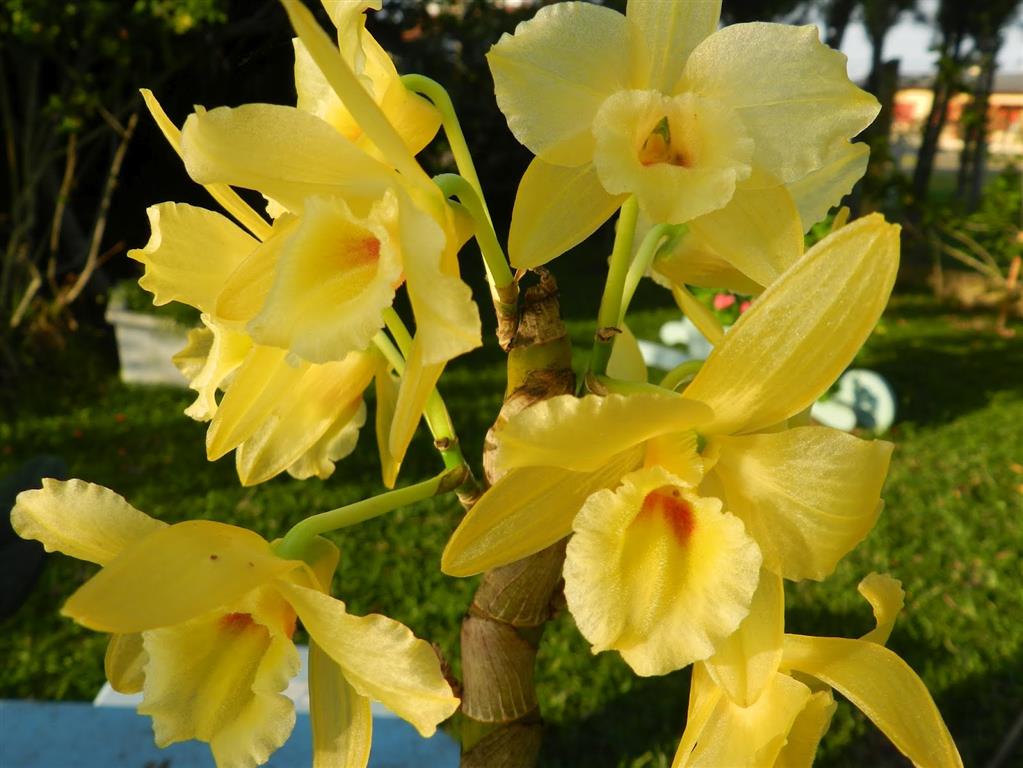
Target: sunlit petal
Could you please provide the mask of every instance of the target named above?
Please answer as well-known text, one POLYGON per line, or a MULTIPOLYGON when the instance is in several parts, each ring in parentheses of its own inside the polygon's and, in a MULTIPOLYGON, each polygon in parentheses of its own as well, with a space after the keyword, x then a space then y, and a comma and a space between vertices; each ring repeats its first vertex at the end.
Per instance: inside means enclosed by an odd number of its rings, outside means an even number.
POLYGON ((785 635, 783 664, 788 668, 815 677, 839 691, 867 716, 901 752, 917 765, 956 768, 962 766, 961 758, 927 688, 916 674, 899 656, 877 643, 863 640, 785 635))
POLYGON ((570 533, 573 519, 589 495, 600 489, 615 487, 623 475, 641 465, 644 451, 637 447, 611 457, 593 472, 577 472, 551 467, 528 467, 511 470, 482 496, 463 519, 449 541, 442 557, 441 567, 444 572, 456 576, 468 576, 523 558, 554 543, 570 533))
POLYGON ((291 677, 299 671, 300 658, 284 627, 265 625, 267 617, 251 607, 255 603, 249 600, 236 611, 212 613, 172 627, 145 632, 144 641, 148 660, 140 713, 152 716, 156 743, 161 747, 191 738, 209 742, 217 765, 254 766, 261 764, 287 740, 295 721, 294 703, 282 693, 291 677))
POLYGON ((638 675, 662 675, 714 654, 715 647, 737 628, 747 614, 759 576, 761 554, 736 517, 722 512, 719 500, 699 498, 676 477, 657 466, 627 474, 618 489, 597 491, 588 498, 574 521, 565 562, 565 598, 581 632, 592 645, 594 652, 616 649, 638 675))
POLYGON ((832 572, 837 562, 865 537, 876 521, 881 505, 880 492, 886 477, 893 446, 885 441, 865 441, 840 431, 824 427, 811 426, 789 429, 776 433, 712 438, 709 452, 720 452, 713 470, 722 483, 728 509, 741 518, 762 549, 767 567, 790 579, 823 579, 832 572))
POLYGON ((145 264, 145 272, 138 285, 153 294, 153 303, 159 306, 175 300, 193 306, 204 312, 211 312, 225 280, 257 245, 258 241, 225 217, 217 213, 185 204, 164 203, 147 208, 152 234, 145 248, 128 250, 128 256, 145 264))
POLYGON ((710 430, 717 433, 758 430, 783 421, 812 404, 844 371, 871 332, 887 302, 897 272, 899 257, 899 227, 874 214, 853 222, 818 243, 761 295, 712 353, 683 395, 707 403, 714 411, 715 421, 710 430))
POLYGON ((715 682, 724 689, 733 702, 741 707, 747 707, 755 703, 778 670, 782 655, 782 644, 784 632, 784 592, 781 578, 765 569, 761 573, 757 590, 752 600, 749 615, 743 620, 738 629, 717 646, 716 654, 705 661, 705 665, 715 682))
POLYGON ((827 164, 834 151, 870 124, 880 108, 876 99, 850 82, 846 70, 846 56, 820 43, 818 29, 814 24, 800 27, 757 22, 729 26, 707 37, 689 56, 678 89, 722 101, 735 109, 756 145, 752 162, 784 182, 792 182, 827 164))
POLYGON ((497 431, 498 452, 495 464, 503 470, 527 466, 551 466, 580 471, 595 471, 613 455, 658 435, 695 429, 710 419, 711 413, 700 404, 671 394, 666 391, 665 395, 617 395, 576 397, 563 395, 540 402, 518 413, 497 431))
POLYGON ((556 166, 536 157, 528 167, 520 182, 514 205, 508 245, 510 262, 515 268, 532 268, 545 264, 582 242, 601 226, 622 204, 626 195, 611 195, 604 188, 592 164, 588 163, 574 167, 556 166))
POLYGON ((788 732, 786 742, 775 762, 773 768, 812 768, 821 739, 828 728, 837 706, 829 688, 813 694, 797 717, 788 732))
POLYGON ((142 633, 131 633, 129 634, 115 634, 110 637, 104 659, 104 672, 112 688, 119 693, 132 694, 142 691, 144 683, 144 668, 148 659, 143 646, 142 633))
POLYGON ((798 208, 803 230, 807 231, 817 222, 823 219, 833 206, 837 206, 845 195, 850 193, 854 185, 866 172, 870 151, 869 145, 861 142, 839 144, 825 160, 818 170, 786 185, 798 208))
POLYGON ((876 628, 864 635, 861 639, 883 645, 887 642, 897 617, 903 608, 905 595, 900 581, 885 574, 871 573, 860 582, 858 590, 871 604, 876 622, 876 628))
POLYGON ((313 768, 363 768, 368 764, 372 737, 372 718, 370 700, 356 691, 346 680, 342 668, 315 643, 311 642, 309 648, 309 704, 313 746, 313 768))
POLYGON ((106 565, 131 546, 151 534, 165 528, 166 524, 150 517, 132 506, 119 495, 104 487, 76 479, 66 481, 44 478, 41 489, 24 491, 18 494, 10 519, 14 530, 21 538, 41 541, 48 552, 58 551, 80 560, 106 565))
POLYGON ((236 108, 219 108, 190 115, 182 131, 183 158, 190 176, 199 183, 220 182, 257 190, 279 202, 292 212, 300 212, 307 196, 338 194, 377 198, 396 177, 388 168, 357 148, 321 119, 295 108, 265 104, 247 104, 236 108))
POLYGON ((311 637, 341 668, 346 679, 360 695, 376 699, 413 725, 425 737, 432 735, 437 725, 457 709, 459 702, 442 674, 439 661, 430 644, 415 637, 407 627, 389 618, 375 614, 359 617, 346 614, 344 604, 318 591, 279 581, 278 588, 294 607, 311 637))
POLYGON ((126 549, 72 595, 61 612, 93 630, 124 634, 177 624, 236 600, 254 588, 301 564, 276 557, 265 540, 251 531, 209 520, 195 520, 161 528, 126 549))
POLYGON ((649 59, 649 73, 645 81, 638 83, 638 87, 647 87, 667 93, 672 93, 689 55, 700 42, 716 30, 720 14, 721 0, 686 0, 682 2, 651 2, 647 0, 630 0, 627 5, 626 17, 638 30, 644 51, 649 59))
POLYGON ((630 29, 621 13, 579 1, 544 6, 531 20, 519 24, 514 35, 504 35, 487 55, 494 82, 497 101, 515 137, 541 159, 561 165, 578 165, 588 162, 592 156, 593 142, 590 125, 602 101, 612 93, 628 86, 630 75, 630 29))

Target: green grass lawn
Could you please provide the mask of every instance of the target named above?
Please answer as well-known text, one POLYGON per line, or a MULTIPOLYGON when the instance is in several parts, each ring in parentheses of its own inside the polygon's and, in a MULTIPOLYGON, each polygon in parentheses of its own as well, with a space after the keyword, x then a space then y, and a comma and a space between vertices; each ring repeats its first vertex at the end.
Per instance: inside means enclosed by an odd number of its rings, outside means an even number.
MULTIPOLYGON (((872 626, 871 612, 854 587, 870 571, 886 571, 904 581, 908 603, 889 644, 924 677, 969 765, 982 765, 991 757, 1023 706, 1023 381, 1023 328, 1014 340, 995 337, 987 319, 950 315, 923 296, 898 296, 856 364, 878 370, 891 380, 899 398, 899 420, 889 437, 898 444, 885 494, 887 508, 870 538, 823 584, 788 585, 790 632, 858 636, 872 626)), ((189 394, 172 389, 127 387, 117 380, 109 338, 82 330, 63 352, 44 358, 39 374, 21 383, 0 430, 0 475, 33 455, 47 452, 65 458, 73 476, 112 487, 138 507, 162 519, 213 518, 253 528, 268 538, 277 536, 301 518, 381 491, 373 435, 366 430, 357 453, 342 463, 331 480, 298 482, 285 477, 248 490, 238 486, 230 458, 211 464, 204 457, 204 427, 181 415, 189 394)), ((668 766, 684 724, 689 673, 637 679, 614 654, 593 657, 565 613, 548 626, 536 673, 545 716, 551 725, 544 752, 545 766, 668 766)), ((440 574, 439 554, 460 513, 452 499, 434 499, 334 535, 343 555, 334 590, 357 613, 379 611, 399 619, 455 657, 459 623, 475 584, 440 574)), ((102 684, 105 639, 57 616, 62 601, 96 569, 62 556, 50 556, 35 592, 17 614, 0 625, 0 698, 90 699, 102 684)), ((468 453, 477 463, 483 436, 500 403, 503 375, 501 355, 489 345, 451 366, 441 385, 468 453)), ((901 765, 905 762, 864 717, 842 702, 817 764, 830 766, 901 765)), ((559 264, 570 333, 581 354, 592 334, 597 295, 576 289, 593 286, 601 265, 577 260, 559 264)), ((638 336, 653 338, 660 323, 674 316, 663 291, 644 286, 635 306, 655 306, 636 313, 630 322, 638 336)), ((427 440, 420 435, 404 465, 402 483, 424 478, 441 468, 427 440)))

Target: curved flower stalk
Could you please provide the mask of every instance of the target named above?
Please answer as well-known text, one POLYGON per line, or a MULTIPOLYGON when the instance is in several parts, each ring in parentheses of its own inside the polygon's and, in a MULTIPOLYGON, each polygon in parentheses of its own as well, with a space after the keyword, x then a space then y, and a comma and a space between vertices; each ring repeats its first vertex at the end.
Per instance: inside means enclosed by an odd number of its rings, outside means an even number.
POLYGON ((877 116, 878 102, 847 79, 844 56, 820 43, 816 28, 764 23, 739 24, 717 31, 720 1, 658 3, 630 0, 625 16, 589 3, 567 2, 546 7, 496 44, 488 55, 499 104, 515 137, 536 155, 520 184, 508 243, 513 266, 524 268, 548 262, 592 233, 632 194, 653 223, 685 223, 718 211, 698 228, 712 231, 723 219, 755 249, 756 241, 743 225, 748 209, 773 205, 781 185, 795 201, 804 230, 824 215, 865 171, 867 147, 849 142, 877 116))
POLYGON ((529 555, 572 533, 564 571, 569 609, 596 651, 616 648, 639 675, 661 674, 710 656, 748 612, 760 567, 789 579, 822 579, 870 531, 880 510, 880 494, 892 448, 887 442, 862 440, 826 427, 786 427, 786 422, 808 407, 843 371, 868 336, 886 304, 898 265, 898 228, 873 215, 855 222, 822 241, 767 289, 716 348, 681 396, 665 393, 554 398, 516 414, 495 433, 498 480, 462 521, 445 550, 441 568, 453 575, 469 575, 529 555))
POLYGON ((749 616, 715 658, 694 667, 686 729, 672 764, 673 768, 774 766, 778 768, 809 768, 836 707, 831 689, 838 690, 868 717, 914 765, 931 768, 961 768, 962 761, 937 708, 922 681, 900 657, 884 647, 904 602, 900 582, 875 572, 862 580, 858 589, 873 607, 877 627, 859 639, 829 638, 784 634, 784 597, 779 578, 765 573, 749 616))
POLYGON ((339 555, 335 545, 317 538, 305 561, 279 558, 269 543, 251 531, 204 519, 169 525, 149 517, 106 488, 84 482, 45 480, 43 489, 20 493, 11 520, 20 537, 40 540, 47 549, 101 565, 102 569, 69 598, 62 613, 88 628, 112 634, 104 667, 115 690, 144 695, 138 712, 151 716, 158 746, 195 738, 208 743, 219 768, 262 765, 285 742, 295 723, 294 705, 282 692, 301 664, 292 637, 298 618, 310 634, 310 708, 313 730, 314 765, 367 765, 371 736, 370 699, 379 700, 427 736, 458 707, 432 647, 398 622, 380 615, 352 616, 327 592, 339 555))

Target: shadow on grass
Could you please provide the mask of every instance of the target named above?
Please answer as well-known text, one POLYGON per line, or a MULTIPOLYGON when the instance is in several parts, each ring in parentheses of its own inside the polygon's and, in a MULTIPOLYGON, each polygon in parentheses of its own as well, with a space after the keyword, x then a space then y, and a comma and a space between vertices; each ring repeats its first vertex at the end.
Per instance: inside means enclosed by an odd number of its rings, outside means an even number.
POLYGON ((1006 393, 1011 397, 1023 397, 1023 338, 1003 339, 994 336, 972 337, 965 334, 949 333, 915 340, 909 336, 890 342, 875 344, 866 357, 865 365, 885 376, 895 389, 899 405, 898 419, 924 425, 943 423, 986 406, 996 397, 1006 393))

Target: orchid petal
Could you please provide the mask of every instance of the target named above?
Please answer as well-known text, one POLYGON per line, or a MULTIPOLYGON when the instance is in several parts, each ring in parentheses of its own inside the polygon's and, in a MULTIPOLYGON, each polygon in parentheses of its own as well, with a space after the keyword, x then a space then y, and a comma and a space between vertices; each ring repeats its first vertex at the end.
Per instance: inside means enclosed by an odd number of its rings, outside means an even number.
POLYGON ((372 717, 370 700, 356 691, 346 680, 342 669, 314 640, 309 647, 309 702, 313 747, 313 768, 365 768, 369 760, 372 738, 372 717))
POLYGON ((48 552, 58 551, 77 559, 105 565, 116 559, 123 552, 149 535, 166 527, 165 523, 150 517, 132 506, 121 496, 104 487, 76 479, 66 481, 44 478, 41 489, 24 491, 18 494, 11 516, 12 527, 21 538, 41 541, 48 552))

